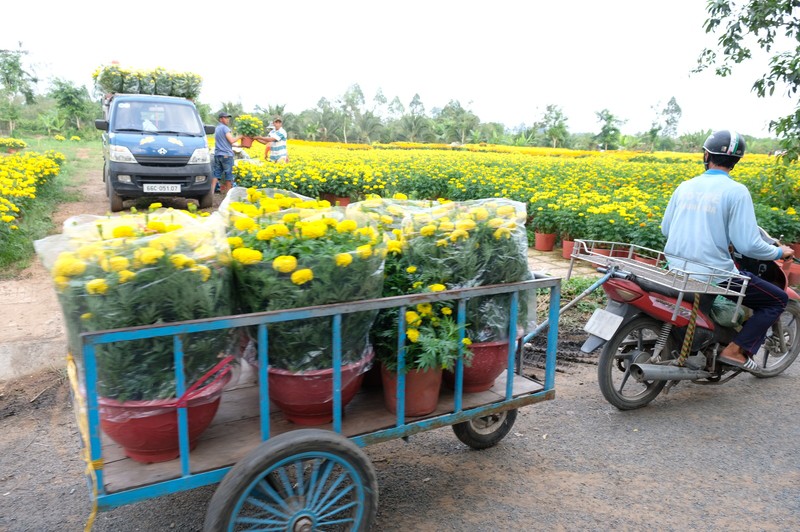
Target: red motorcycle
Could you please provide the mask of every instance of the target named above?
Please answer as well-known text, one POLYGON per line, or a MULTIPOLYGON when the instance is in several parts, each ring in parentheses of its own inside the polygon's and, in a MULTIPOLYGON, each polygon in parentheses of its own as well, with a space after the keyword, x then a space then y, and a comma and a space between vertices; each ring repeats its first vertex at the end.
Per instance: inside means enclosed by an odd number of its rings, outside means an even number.
MULTIPOLYGON (((576 240, 573 258, 593 262, 604 276, 596 285, 604 288, 608 301, 606 309, 597 309, 585 326, 589 336, 581 350, 588 353, 603 347, 598 364, 599 386, 605 398, 622 411, 644 407, 660 393, 683 381, 699 384, 724 384, 744 370, 721 363, 716 357, 732 339, 749 310, 740 304, 746 288, 731 288, 731 279, 748 279, 732 272, 714 271, 705 278, 680 270, 666 270, 663 253, 629 244, 576 240), (656 265, 643 262, 642 255, 658 257, 656 265)), ((775 261, 761 261, 742 256, 734 251, 734 259, 738 266, 784 289, 790 298, 786 309, 768 332, 765 343, 752 358, 761 368, 753 375, 760 378, 776 376, 788 368, 800 353, 800 295, 789 287, 784 269, 775 261)), ((762 230, 762 235, 769 243, 778 243, 762 230)))

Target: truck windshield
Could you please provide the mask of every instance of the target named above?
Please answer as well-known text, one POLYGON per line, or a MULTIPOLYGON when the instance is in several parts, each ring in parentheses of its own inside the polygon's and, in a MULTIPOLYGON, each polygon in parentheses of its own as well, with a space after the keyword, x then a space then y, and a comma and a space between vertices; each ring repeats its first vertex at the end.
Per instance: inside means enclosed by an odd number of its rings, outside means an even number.
POLYGON ((115 107, 111 122, 110 130, 117 132, 138 132, 152 134, 164 134, 202 136, 206 134, 195 110, 190 106, 177 103, 125 101, 120 103, 115 107))

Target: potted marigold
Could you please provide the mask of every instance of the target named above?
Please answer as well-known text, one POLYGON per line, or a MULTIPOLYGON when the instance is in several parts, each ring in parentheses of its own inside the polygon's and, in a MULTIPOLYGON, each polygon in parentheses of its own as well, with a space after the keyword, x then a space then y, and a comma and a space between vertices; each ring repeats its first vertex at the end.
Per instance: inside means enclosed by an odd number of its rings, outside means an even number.
MULTIPOLYGON (((263 196, 258 190, 237 201, 230 201, 228 234, 233 256, 238 309, 244 313, 314 306, 380 297, 383 282, 382 273, 385 244, 379 227, 368 217, 320 202, 301 202, 302 207, 285 209, 280 203, 286 199, 285 194, 263 196)), ((291 422, 310 425, 322 424, 332 420, 332 366, 333 362, 332 323, 330 317, 274 324, 269 327, 269 361, 270 397, 291 422)), ((375 312, 348 313, 342 316, 342 404, 346 405, 358 389, 373 357, 368 335, 375 312)), ((241 195, 241 189, 234 189, 234 196, 241 195)))
POLYGON ((242 136, 241 143, 242 147, 248 147, 252 146, 253 141, 256 136, 260 136, 264 130, 264 126, 263 121, 259 118, 248 114, 244 114, 236 117, 234 126, 237 133, 242 136))
MULTIPOLYGON (((82 216, 66 220, 63 233, 35 242, 37 252, 52 274, 68 331, 70 351, 80 359, 81 349, 79 333, 220 316, 232 314, 229 254, 221 217, 198 218, 182 211, 158 209, 148 213, 134 213, 113 217, 82 216)), ((141 462, 154 462, 172 459, 178 455, 176 380, 172 337, 159 337, 96 345, 97 383, 102 429, 124 448, 128 456, 141 462)), ((188 335, 183 338, 183 361, 187 388, 198 382, 198 389, 188 399, 190 443, 194 445, 215 414, 229 373, 214 369, 228 352, 232 340, 229 332, 212 331, 188 335)))

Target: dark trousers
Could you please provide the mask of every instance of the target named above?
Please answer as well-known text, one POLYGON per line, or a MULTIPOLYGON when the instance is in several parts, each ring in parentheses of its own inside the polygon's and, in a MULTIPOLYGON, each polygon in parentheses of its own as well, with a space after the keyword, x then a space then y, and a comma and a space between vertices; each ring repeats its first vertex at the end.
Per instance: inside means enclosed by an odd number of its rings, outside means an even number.
MULTIPOLYGON (((753 315, 744 324, 742 328, 733 341, 749 354, 756 353, 764 341, 767 331, 777 320, 787 305, 788 297, 785 291, 753 274, 746 271, 740 271, 741 274, 747 276, 749 280, 742 304, 753 311, 753 315)), ((733 281, 730 288, 741 288, 741 282, 733 281)))

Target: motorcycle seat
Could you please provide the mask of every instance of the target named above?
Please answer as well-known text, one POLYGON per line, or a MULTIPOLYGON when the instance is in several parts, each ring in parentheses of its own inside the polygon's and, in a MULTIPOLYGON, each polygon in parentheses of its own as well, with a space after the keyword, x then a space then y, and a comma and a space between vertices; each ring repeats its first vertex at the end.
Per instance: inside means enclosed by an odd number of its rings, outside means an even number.
MULTIPOLYGON (((680 296, 680 292, 676 290, 648 280, 640 277, 636 277, 635 282, 646 291, 661 294, 668 297, 676 299, 680 296)), ((706 312, 710 309, 716 296, 713 294, 701 294, 700 307, 701 311, 706 312)), ((694 300, 694 293, 684 293, 683 300, 691 304, 694 300)))

